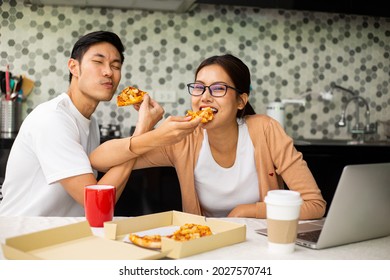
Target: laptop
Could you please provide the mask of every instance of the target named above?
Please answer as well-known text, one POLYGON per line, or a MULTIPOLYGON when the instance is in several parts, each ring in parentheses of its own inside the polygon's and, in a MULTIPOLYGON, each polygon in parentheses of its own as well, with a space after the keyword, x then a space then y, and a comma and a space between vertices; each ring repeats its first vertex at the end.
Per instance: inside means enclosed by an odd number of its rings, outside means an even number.
MULTIPOLYGON (((343 170, 326 218, 323 219, 299 224, 296 244, 314 249, 322 249, 386 236, 390 235, 390 162, 388 163, 382 163, 349 165, 345 166, 343 170)), ((256 230, 257 233, 267 235, 267 228, 256 230)))

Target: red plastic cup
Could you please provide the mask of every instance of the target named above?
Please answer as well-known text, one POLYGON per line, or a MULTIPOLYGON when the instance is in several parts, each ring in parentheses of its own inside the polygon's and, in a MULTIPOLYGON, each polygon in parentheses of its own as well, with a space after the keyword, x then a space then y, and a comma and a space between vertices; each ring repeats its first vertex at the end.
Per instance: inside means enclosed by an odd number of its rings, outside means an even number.
POLYGON ((112 221, 114 213, 115 202, 116 194, 116 190, 114 186, 108 185, 91 185, 85 187, 84 197, 84 201, 85 215, 88 222, 91 227, 103 227, 104 222, 108 221, 112 221))

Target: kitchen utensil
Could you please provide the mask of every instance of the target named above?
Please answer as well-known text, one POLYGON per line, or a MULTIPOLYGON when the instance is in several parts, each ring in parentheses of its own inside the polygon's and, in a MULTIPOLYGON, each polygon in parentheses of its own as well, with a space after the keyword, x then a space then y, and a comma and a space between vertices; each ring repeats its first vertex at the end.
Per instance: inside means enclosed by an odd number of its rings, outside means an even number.
POLYGON ((22 78, 23 80, 21 88, 23 93, 23 99, 26 99, 27 97, 31 92, 34 87, 34 81, 33 81, 25 76, 23 74, 22 78))
POLYGON ((6 90, 5 85, 5 73, 4 71, 0 71, 0 83, 1 93, 4 94, 5 94, 6 90))
POLYGON ((10 84, 10 77, 9 70, 9 66, 7 63, 6 70, 5 78, 6 88, 6 100, 10 100, 11 89, 10 84))
POLYGON ((12 92, 10 96, 10 100, 13 100, 17 98, 18 96, 18 92, 12 92))
POLYGON ((20 88, 20 77, 15 77, 11 80, 10 85, 11 83, 11 91, 10 100, 15 100, 18 96, 18 92, 20 88))

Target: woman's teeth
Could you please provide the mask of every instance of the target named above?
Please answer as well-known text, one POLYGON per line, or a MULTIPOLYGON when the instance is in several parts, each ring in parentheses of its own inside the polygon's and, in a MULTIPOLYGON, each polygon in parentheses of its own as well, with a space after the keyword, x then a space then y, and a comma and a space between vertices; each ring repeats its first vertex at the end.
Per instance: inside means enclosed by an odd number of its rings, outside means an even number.
POLYGON ((212 108, 210 109, 214 112, 212 113, 216 113, 219 111, 217 109, 210 107, 203 107, 199 110, 203 110, 207 108, 212 108))

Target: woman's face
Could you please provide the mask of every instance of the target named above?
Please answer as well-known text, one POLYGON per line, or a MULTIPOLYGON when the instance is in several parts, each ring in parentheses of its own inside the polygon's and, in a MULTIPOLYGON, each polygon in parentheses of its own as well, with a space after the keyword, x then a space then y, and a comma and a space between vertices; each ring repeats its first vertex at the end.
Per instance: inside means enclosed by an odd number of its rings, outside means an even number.
MULTIPOLYGON (((238 109, 242 109, 245 104, 241 98, 237 98, 237 93, 235 89, 227 88, 226 96, 220 97, 215 97, 210 94, 209 88, 206 88, 206 91, 200 96, 192 96, 192 108, 195 112, 205 107, 211 107, 214 112, 214 120, 204 125, 210 127, 220 124, 224 124, 232 122, 236 122, 236 114, 238 109)), ((216 64, 213 65, 205 66, 197 74, 195 82, 200 83, 206 86, 217 84, 227 85, 235 88, 235 86, 228 75, 222 67, 216 64)))

